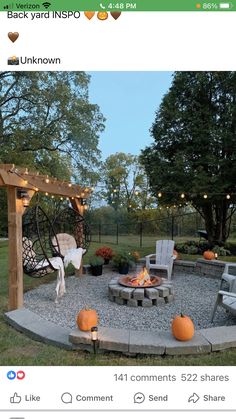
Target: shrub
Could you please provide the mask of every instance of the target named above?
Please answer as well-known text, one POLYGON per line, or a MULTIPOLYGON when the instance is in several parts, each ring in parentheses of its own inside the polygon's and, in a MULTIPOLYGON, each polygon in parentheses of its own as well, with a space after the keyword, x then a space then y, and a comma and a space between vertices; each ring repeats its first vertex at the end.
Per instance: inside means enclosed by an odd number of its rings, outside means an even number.
POLYGON ((112 260, 114 265, 114 266, 118 268, 119 266, 126 265, 128 264, 130 267, 134 266, 134 260, 131 254, 132 253, 128 253, 124 251, 123 252, 119 252, 115 254, 112 260))
POLYGON ((91 266, 100 266, 104 264, 104 259, 100 256, 98 256, 94 255, 90 257, 89 262, 91 266))
POLYGON ((218 256, 228 256, 232 253, 231 252, 223 247, 217 246, 215 246, 212 250, 213 252, 218 254, 218 256))
POLYGON ((114 257, 114 253, 112 249, 112 248, 104 246, 96 250, 95 254, 96 256, 100 256, 104 259, 108 259, 108 260, 112 259, 113 255, 114 257))

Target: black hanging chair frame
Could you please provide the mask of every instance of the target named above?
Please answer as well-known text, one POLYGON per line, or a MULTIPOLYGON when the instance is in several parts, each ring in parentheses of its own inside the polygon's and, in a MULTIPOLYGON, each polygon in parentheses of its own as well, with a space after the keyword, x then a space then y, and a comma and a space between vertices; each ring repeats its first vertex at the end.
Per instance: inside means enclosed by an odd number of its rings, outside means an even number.
POLYGON ((23 263, 23 271, 29 276, 37 278, 42 277, 56 270, 50 262, 50 258, 60 256, 59 245, 53 226, 44 210, 37 204, 35 206, 27 210, 23 217, 22 229, 23 233, 22 235, 23 239, 22 243, 23 263), (55 238, 57 244, 52 245, 52 238, 55 238))
MULTIPOLYGON (((70 206, 63 209, 56 215, 52 224, 56 235, 61 233, 65 233, 70 234, 74 238, 76 242, 77 248, 83 248, 87 251, 89 247, 91 240, 91 235, 89 226, 82 215, 79 212, 79 211, 70 206)), ((64 256, 60 253, 60 257, 64 258, 64 256)), ((60 252, 60 243, 58 246, 60 252)))

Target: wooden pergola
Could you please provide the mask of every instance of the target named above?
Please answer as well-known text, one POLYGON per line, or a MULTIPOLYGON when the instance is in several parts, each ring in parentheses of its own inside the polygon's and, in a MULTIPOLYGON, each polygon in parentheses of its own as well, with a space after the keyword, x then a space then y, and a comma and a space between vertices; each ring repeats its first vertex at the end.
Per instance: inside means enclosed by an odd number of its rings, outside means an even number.
MULTIPOLYGON (((0 164, 0 187, 4 187, 7 189, 8 211, 8 228, 9 250, 9 309, 12 310, 23 307, 23 274, 22 251, 22 217, 26 208, 24 207, 22 198, 20 196, 20 191, 26 191, 31 200, 36 192, 41 192, 47 195, 59 196, 62 198, 69 198, 73 208, 83 215, 84 207, 81 203, 82 199, 87 199, 93 189, 87 187, 83 187, 43 175, 31 172, 27 169, 17 167, 13 164, 0 164)), ((79 272, 82 273, 82 265, 79 272)))

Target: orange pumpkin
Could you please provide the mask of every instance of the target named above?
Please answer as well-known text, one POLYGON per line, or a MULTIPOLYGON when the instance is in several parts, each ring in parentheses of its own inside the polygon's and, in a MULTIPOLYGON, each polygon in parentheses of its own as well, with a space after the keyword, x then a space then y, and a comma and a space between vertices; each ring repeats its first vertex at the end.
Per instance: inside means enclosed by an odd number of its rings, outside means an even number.
POLYGON ((190 317, 189 317, 182 314, 177 316, 176 316, 174 320, 172 322, 172 333, 175 338, 180 341, 187 341, 192 339, 194 335, 194 325, 190 317))
POLYGON ((204 259, 209 260, 213 260, 215 257, 215 255, 212 251, 208 250, 204 252, 203 255, 204 259))
POLYGON ((173 255, 174 257, 175 255, 177 260, 179 257, 178 253, 174 248, 173 255))
POLYGON ((77 319, 77 324, 80 330, 85 331, 90 331, 92 327, 93 327, 97 326, 98 322, 98 318, 96 310, 85 308, 86 309, 82 309, 78 314, 77 319))

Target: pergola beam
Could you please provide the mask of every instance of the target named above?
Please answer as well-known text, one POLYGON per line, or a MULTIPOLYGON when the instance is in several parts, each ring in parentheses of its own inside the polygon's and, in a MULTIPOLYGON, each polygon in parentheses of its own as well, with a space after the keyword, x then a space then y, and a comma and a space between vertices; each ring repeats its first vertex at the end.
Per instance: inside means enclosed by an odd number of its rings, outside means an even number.
POLYGON ((16 168, 14 165, 0 165, 0 186, 12 186, 16 187, 20 189, 31 190, 47 193, 56 196, 66 197, 73 198, 86 198, 90 195, 91 189, 87 187, 84 188, 78 185, 73 185, 68 182, 62 181, 57 180, 57 179, 28 172, 27 169, 16 168))

